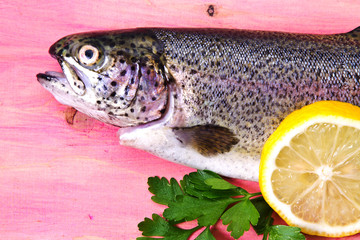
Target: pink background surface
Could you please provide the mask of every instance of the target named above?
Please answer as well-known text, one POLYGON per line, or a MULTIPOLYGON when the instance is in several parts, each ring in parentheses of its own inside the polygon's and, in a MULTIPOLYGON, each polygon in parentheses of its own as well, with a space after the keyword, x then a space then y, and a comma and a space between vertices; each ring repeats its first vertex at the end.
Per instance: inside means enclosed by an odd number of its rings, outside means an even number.
MULTIPOLYGON (((360 25, 360 1, 321 0, 287 1, 244 0, 240 1, 202 1, 198 0, 178 1, 153 0, 121 1, 110 0, 96 1, 65 0, 61 1, 13 0, 15 1, 0 1, 0 183, 0 239, 24 239, 28 240, 51 239, 97 240, 134 239, 140 235, 136 225, 146 217, 150 217, 152 213, 161 213, 164 207, 150 201, 151 194, 147 190, 147 178, 154 175, 180 178, 194 169, 167 162, 142 151, 118 145, 115 127, 109 126, 80 114, 76 115, 74 125, 69 125, 65 120, 66 106, 61 105, 45 90, 36 82, 35 74, 47 70, 60 70, 58 63, 47 54, 48 47, 59 38, 72 33, 84 31, 156 26, 161 27, 212 27, 269 30, 314 33, 336 33, 349 31, 360 25), (209 17, 206 12, 208 4, 215 4, 215 17, 209 17)), ((251 191, 258 191, 258 184, 239 180, 235 182, 251 191)), ((241 239, 263 239, 253 232, 249 232, 241 239)), ((230 239, 220 231, 217 227, 214 231, 218 239, 230 239)), ((307 239, 326 239, 318 237, 307 237, 307 239)), ((344 239, 358 239, 358 235, 344 239)))

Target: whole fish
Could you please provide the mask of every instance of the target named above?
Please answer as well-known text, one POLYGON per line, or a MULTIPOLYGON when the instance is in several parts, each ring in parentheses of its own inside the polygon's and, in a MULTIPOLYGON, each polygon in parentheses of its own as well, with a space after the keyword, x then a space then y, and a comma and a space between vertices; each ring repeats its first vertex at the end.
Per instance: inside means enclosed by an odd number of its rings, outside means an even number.
POLYGON ((258 169, 260 156, 263 144, 284 118, 291 112, 313 102, 321 100, 336 100, 360 105, 360 41, 358 28, 345 34, 325 35, 316 35, 240 30, 198 29, 139 29, 84 33, 66 36, 50 47, 49 52, 59 63, 64 73, 51 72, 39 73, 37 78, 41 85, 51 92, 57 100, 101 121, 120 127, 119 136, 121 144, 145 150, 166 159, 200 169, 209 169, 225 176, 258 181, 258 169))

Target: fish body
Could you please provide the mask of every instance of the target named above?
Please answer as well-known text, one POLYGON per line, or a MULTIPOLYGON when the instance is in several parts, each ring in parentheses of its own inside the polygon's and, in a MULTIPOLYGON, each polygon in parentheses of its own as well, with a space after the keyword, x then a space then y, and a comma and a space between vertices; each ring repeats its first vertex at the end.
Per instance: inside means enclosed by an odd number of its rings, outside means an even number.
POLYGON ((198 29, 136 29, 116 31, 76 34, 65 37, 54 44, 49 50, 50 54, 58 60, 65 74, 50 72, 38 75, 38 81, 56 97, 61 103, 69 105, 101 121, 120 127, 119 133, 120 143, 142 149, 169 160, 201 169, 208 169, 226 176, 258 181, 258 168, 262 146, 270 135, 287 115, 293 111, 311 103, 322 100, 334 100, 347 102, 360 106, 359 96, 360 90, 360 41, 357 28, 350 33, 330 35, 317 35, 271 32, 240 30, 198 29))

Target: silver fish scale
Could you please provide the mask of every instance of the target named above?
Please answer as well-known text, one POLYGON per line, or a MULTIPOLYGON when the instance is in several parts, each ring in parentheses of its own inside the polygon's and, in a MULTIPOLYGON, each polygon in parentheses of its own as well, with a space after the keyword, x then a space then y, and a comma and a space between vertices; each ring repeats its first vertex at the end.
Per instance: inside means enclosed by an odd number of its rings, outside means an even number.
POLYGON ((190 31, 157 29, 153 32, 164 45, 165 49, 166 66, 174 79, 177 89, 176 110, 173 125, 179 127, 179 120, 175 120, 177 116, 181 116, 181 125, 185 127, 208 124, 218 125, 231 129, 240 139, 236 150, 253 155, 259 154, 264 143, 269 136, 289 113, 303 106, 319 100, 337 100, 359 105, 360 53, 360 42, 347 35, 313 35, 280 33, 252 31, 214 30, 194 30, 190 31))

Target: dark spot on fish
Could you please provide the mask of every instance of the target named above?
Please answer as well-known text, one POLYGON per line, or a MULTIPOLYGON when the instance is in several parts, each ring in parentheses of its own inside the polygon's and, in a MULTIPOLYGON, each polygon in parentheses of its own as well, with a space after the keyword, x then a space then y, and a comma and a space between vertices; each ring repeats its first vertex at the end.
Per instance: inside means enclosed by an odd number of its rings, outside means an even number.
POLYGON ((65 56, 67 57, 69 57, 72 56, 68 53, 67 52, 65 56))
POLYGON ((101 81, 103 79, 101 78, 103 77, 99 76, 96 78, 101 81))
POLYGON ((120 75, 123 76, 127 75, 126 74, 126 70, 122 70, 124 71, 121 71, 120 75))
POLYGON ((120 59, 120 63, 123 63, 121 64, 125 63, 125 60, 124 59, 120 59))
POLYGON ((123 55, 125 53, 121 50, 119 50, 118 52, 117 50, 117 55, 123 55))
POLYGON ((135 71, 136 69, 137 68, 133 65, 132 67, 131 65, 131 71, 135 71))
POLYGON ((128 113, 125 113, 124 116, 127 117, 128 117, 128 113))
POLYGON ((132 43, 129 45, 133 48, 136 48, 136 45, 133 43, 132 43))
POLYGON ((132 107, 130 110, 133 114, 134 110, 132 107))
POLYGON ((101 104, 101 101, 99 100, 95 101, 98 103, 96 104, 101 104))
POLYGON ((62 56, 62 54, 64 50, 65 49, 60 49, 56 54, 60 56, 61 54, 62 56))
POLYGON ((150 70, 147 70, 147 74, 150 75, 150 70))
POLYGON ((112 92, 110 96, 111 97, 115 97, 116 93, 117 92, 112 92))
POLYGON ((226 80, 227 78, 227 76, 223 74, 221 74, 220 77, 221 80, 226 80))
POLYGON ((143 90, 143 86, 141 84, 139 87, 140 92, 141 91, 143 90))
POLYGON ((146 106, 144 106, 141 108, 141 112, 145 112, 146 110, 146 106))
POLYGON ((148 119, 149 118, 145 117, 145 121, 148 121, 148 119))
POLYGON ((111 84, 111 86, 117 86, 117 82, 116 81, 112 81, 111 84))
POLYGON ((130 84, 134 84, 135 83, 135 79, 133 78, 131 78, 130 83, 130 84))
POLYGON ((127 85, 125 88, 125 95, 128 95, 129 90, 129 86, 127 85))
POLYGON ((158 87, 159 85, 159 83, 157 82, 155 82, 154 87, 158 87))
POLYGON ((163 114, 165 113, 166 109, 167 108, 162 108, 164 109, 160 110, 160 113, 163 114))
POLYGON ((156 97, 152 97, 152 101, 155 101, 156 99, 156 97))
POLYGON ((131 60, 133 63, 137 62, 137 59, 134 57, 132 57, 131 60))
POLYGON ((103 89, 106 91, 108 89, 106 85, 103 85, 103 89))
POLYGON ((198 72, 196 70, 192 69, 191 68, 190 74, 196 74, 198 72))
POLYGON ((174 65, 170 65, 170 69, 174 71, 176 71, 176 67, 174 65))

